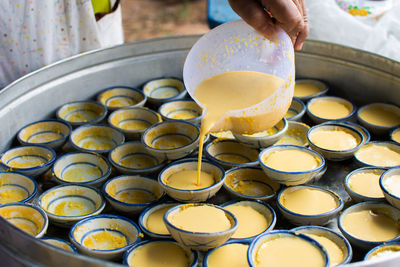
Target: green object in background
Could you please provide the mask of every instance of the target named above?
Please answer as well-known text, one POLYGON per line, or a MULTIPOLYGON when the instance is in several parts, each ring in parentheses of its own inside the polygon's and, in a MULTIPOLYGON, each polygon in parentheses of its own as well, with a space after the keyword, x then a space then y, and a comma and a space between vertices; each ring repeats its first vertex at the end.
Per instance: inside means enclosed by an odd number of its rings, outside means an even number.
POLYGON ((93 8, 95 14, 100 13, 107 13, 111 11, 110 1, 108 0, 91 0, 93 8))

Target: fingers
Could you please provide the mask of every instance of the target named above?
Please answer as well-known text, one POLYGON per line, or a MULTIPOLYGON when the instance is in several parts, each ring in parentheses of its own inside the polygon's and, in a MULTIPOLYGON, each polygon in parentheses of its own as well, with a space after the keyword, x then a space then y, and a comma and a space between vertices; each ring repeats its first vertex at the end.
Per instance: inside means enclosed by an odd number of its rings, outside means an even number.
POLYGON ((251 0, 228 0, 233 10, 246 22, 264 36, 269 37, 273 36, 276 30, 275 24, 269 15, 264 9, 264 8, 259 1, 251 0))
POLYGON ((302 15, 304 24, 302 29, 300 31, 294 44, 294 48, 297 50, 301 50, 304 42, 309 33, 309 28, 308 21, 307 12, 305 4, 305 0, 294 0, 295 3, 299 10, 302 15))

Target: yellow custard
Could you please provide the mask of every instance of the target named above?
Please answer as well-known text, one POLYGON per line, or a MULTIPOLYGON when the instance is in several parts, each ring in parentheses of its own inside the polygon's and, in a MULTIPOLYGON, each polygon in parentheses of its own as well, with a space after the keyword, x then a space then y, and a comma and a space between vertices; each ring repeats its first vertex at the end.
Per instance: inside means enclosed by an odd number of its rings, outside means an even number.
POLYGON ((171 242, 151 242, 140 247, 134 250, 131 255, 128 259, 129 266, 139 266, 164 267, 189 267, 191 263, 188 256, 183 248, 176 244, 171 242))
POLYGON ((379 180, 382 173, 383 172, 373 171, 364 171, 366 172, 357 173, 351 176, 348 181, 348 185, 350 189, 359 194, 365 196, 373 198, 383 198, 384 196, 379 184, 379 180))
POLYGON ((200 184, 197 184, 197 170, 184 170, 172 174, 164 180, 165 184, 171 187, 179 189, 190 190, 194 190, 206 188, 211 186, 215 184, 215 180, 212 174, 202 171, 201 170, 201 175, 200 184))
POLYGON ((18 202, 25 199, 29 196, 27 191, 21 188, 15 186, 5 185, 0 187, 0 204, 4 204, 14 202, 18 202))
POLYGON ((345 104, 340 101, 333 99, 318 99, 314 101, 312 101, 309 105, 309 110, 312 114, 321 118, 332 120, 337 119, 343 118, 351 114, 352 110, 349 106, 345 104))
POLYGON ((93 180, 102 176, 102 174, 101 170, 98 166, 94 166, 87 164, 85 164, 80 167, 76 166, 75 168, 70 168, 63 172, 62 173, 62 180, 69 182, 85 182, 93 180))
POLYGON ((212 267, 247 267, 249 266, 247 258, 247 252, 249 245, 236 243, 228 244, 214 250, 208 257, 207 266, 212 267))
POLYGON ((359 113, 360 118, 365 121, 371 124, 386 127, 393 127, 399 125, 400 125, 400 114, 394 112, 387 108, 378 106, 372 106, 374 107, 370 107, 362 109, 359 113))
POLYGON ((115 231, 112 231, 104 229, 104 231, 101 231, 93 233, 87 236, 82 242, 83 246, 84 246, 91 249, 104 250, 111 250, 120 248, 128 245, 128 241, 126 237, 115 231))
POLYGON ((274 239, 265 241, 256 250, 254 258, 254 266, 259 267, 294 267, 292 266, 301 267, 321 267, 325 266, 325 260, 319 249, 307 241, 297 237, 280 236, 274 239))
POLYGON ((213 233, 220 232, 228 230, 232 227, 231 223, 224 211, 218 208, 210 206, 204 205, 192 205, 188 204, 180 208, 178 212, 169 215, 168 220, 176 227, 186 231, 206 233, 213 233))
POLYGON ((339 151, 351 150, 359 145, 359 140, 350 131, 337 129, 331 130, 324 130, 316 130, 310 135, 310 139, 312 143, 321 148, 330 150, 339 151))
POLYGON ((128 189, 123 191, 118 192, 114 195, 111 196, 122 202, 127 203, 133 204, 134 203, 148 203, 153 201, 157 199, 157 197, 153 194, 147 191, 139 189, 128 189))
POLYGON ((231 205, 224 208, 234 214, 238 221, 238 228, 233 235, 232 238, 246 238, 255 236, 263 232, 269 227, 270 223, 265 215, 255 209, 249 205, 235 204, 237 205, 231 205))
POLYGON ((54 239, 44 239, 43 241, 59 248, 72 252, 74 252, 74 251, 68 244, 58 240, 54 239))
POLYGON ((396 174, 398 175, 393 175, 386 177, 383 181, 383 185, 386 190, 391 194, 400 198, 400 175, 396 174))
POLYGON ((288 189, 283 192, 279 200, 283 207, 287 209, 292 212, 304 215, 314 215, 326 213, 333 210, 337 208, 339 204, 337 200, 328 192, 315 188, 299 187, 301 188, 288 189))
POLYGON ((151 168, 157 165, 158 162, 153 158, 153 157, 141 154, 136 154, 138 155, 131 155, 120 160, 119 164, 125 167, 131 168, 134 169, 144 169, 151 168))
POLYGON ((128 120, 126 121, 120 122, 118 125, 121 129, 134 131, 137 130, 144 130, 151 126, 151 123, 148 122, 143 120, 128 120))
POLYGON ((300 82, 302 83, 295 83, 294 90, 294 97, 305 97, 319 93, 321 91, 317 86, 312 83, 306 83, 300 82))
POLYGON ((302 151, 298 149, 288 149, 286 150, 274 151, 270 153, 266 154, 262 157, 262 161, 265 165, 269 167, 280 171, 293 172, 309 171, 314 169, 318 167, 321 163, 318 158, 315 157, 309 153, 302 151))
POLYGON ((359 151, 356 152, 356 157, 361 161, 367 164, 376 166, 389 167, 400 165, 400 153, 384 145, 377 145, 373 144, 368 144, 361 147, 359 151))
POLYGON ((317 241, 327 251, 330 263, 329 267, 330 266, 336 266, 343 262, 346 259, 342 250, 338 245, 328 238, 324 236, 315 234, 303 233, 305 234, 311 238, 317 241))
POLYGON ((392 138, 395 142, 400 143, 400 130, 397 130, 392 133, 392 138))
POLYGON ((152 147, 158 149, 173 149, 181 147, 188 145, 191 141, 190 139, 184 136, 174 135, 165 135, 165 136, 158 138, 152 143, 152 147))
POLYGON ((392 244, 394 245, 385 245, 385 246, 378 249, 371 254, 368 258, 368 260, 384 258, 390 256, 391 256, 394 254, 400 254, 400 246, 398 245, 392 244))
POLYGON ((387 241, 392 239, 400 235, 400 225, 387 215, 377 212, 373 210, 362 210, 349 213, 345 215, 342 220, 342 227, 351 235, 363 240, 377 242, 387 241))
POLYGON ((237 154, 221 154, 214 157, 222 161, 233 163, 248 163, 251 161, 248 158, 237 154))
MULTIPOLYGON (((261 102, 267 98, 281 86, 285 82, 277 77, 263 73, 248 71, 234 71, 220 74, 211 77, 200 83, 195 92, 196 99, 202 104, 206 111, 202 119, 201 125, 198 161, 198 179, 197 183, 199 184, 203 146, 205 137, 224 114, 232 110, 238 110, 250 107, 261 102), (223 98, 224 105, 220 105, 223 98)), ((234 132, 242 132, 245 128, 251 134, 266 128, 265 125, 256 125, 260 128, 249 129, 249 122, 258 118, 247 117, 245 120, 232 117, 228 118, 226 122, 230 124, 230 129, 234 132)), ((264 120, 264 124, 268 125, 269 120, 264 120)), ((224 129, 213 129, 216 130, 226 130, 224 129)), ((271 116, 270 120, 275 119, 271 116)))
POLYGON ((291 118, 297 115, 298 114, 295 110, 289 109, 285 115, 284 117, 288 119, 289 118, 291 118))
POLYGON ((12 168, 31 168, 43 165, 47 163, 47 159, 43 158, 39 156, 34 156, 24 155, 26 156, 21 156, 12 160, 8 162, 7 163, 8 166, 12 168))
POLYGON ((177 205, 175 204, 170 204, 172 205, 167 205, 153 212, 147 217, 146 224, 147 229, 152 232, 157 234, 164 235, 168 235, 170 234, 165 225, 163 218, 165 213, 170 209, 175 206, 177 205))

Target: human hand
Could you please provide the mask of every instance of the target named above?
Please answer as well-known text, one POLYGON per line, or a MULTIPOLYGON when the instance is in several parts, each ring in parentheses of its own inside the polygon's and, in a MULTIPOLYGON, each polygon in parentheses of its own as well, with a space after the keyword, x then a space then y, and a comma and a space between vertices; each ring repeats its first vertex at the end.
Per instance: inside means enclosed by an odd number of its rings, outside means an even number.
POLYGON ((267 37, 273 36, 276 30, 276 25, 278 25, 284 29, 291 39, 295 49, 300 50, 309 32, 308 24, 305 5, 305 0, 228 0, 233 10, 245 21, 263 35, 267 37))

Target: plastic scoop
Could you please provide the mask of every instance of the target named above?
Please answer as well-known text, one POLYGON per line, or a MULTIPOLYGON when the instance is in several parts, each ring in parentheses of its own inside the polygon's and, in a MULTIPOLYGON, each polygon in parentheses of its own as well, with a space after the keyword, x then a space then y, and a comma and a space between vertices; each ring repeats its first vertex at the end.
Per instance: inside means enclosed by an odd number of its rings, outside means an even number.
MULTIPOLYGON (((284 80, 284 84, 263 101, 246 109, 234 110, 224 114, 211 130, 213 132, 227 130, 232 130, 232 125, 235 124, 235 131, 241 133, 262 131, 272 127, 282 119, 290 105, 293 94, 295 71, 293 46, 289 37, 281 28, 271 40, 266 39, 243 21, 239 20, 226 23, 215 28, 200 38, 191 49, 186 59, 183 72, 184 82, 189 94, 200 106, 205 107, 195 97, 195 90, 201 82, 211 77, 222 73, 236 71, 254 71, 274 75, 284 80)), ((223 98, 220 103, 223 105, 223 98)), ((247 94, 244 89, 243 94, 247 94)))

